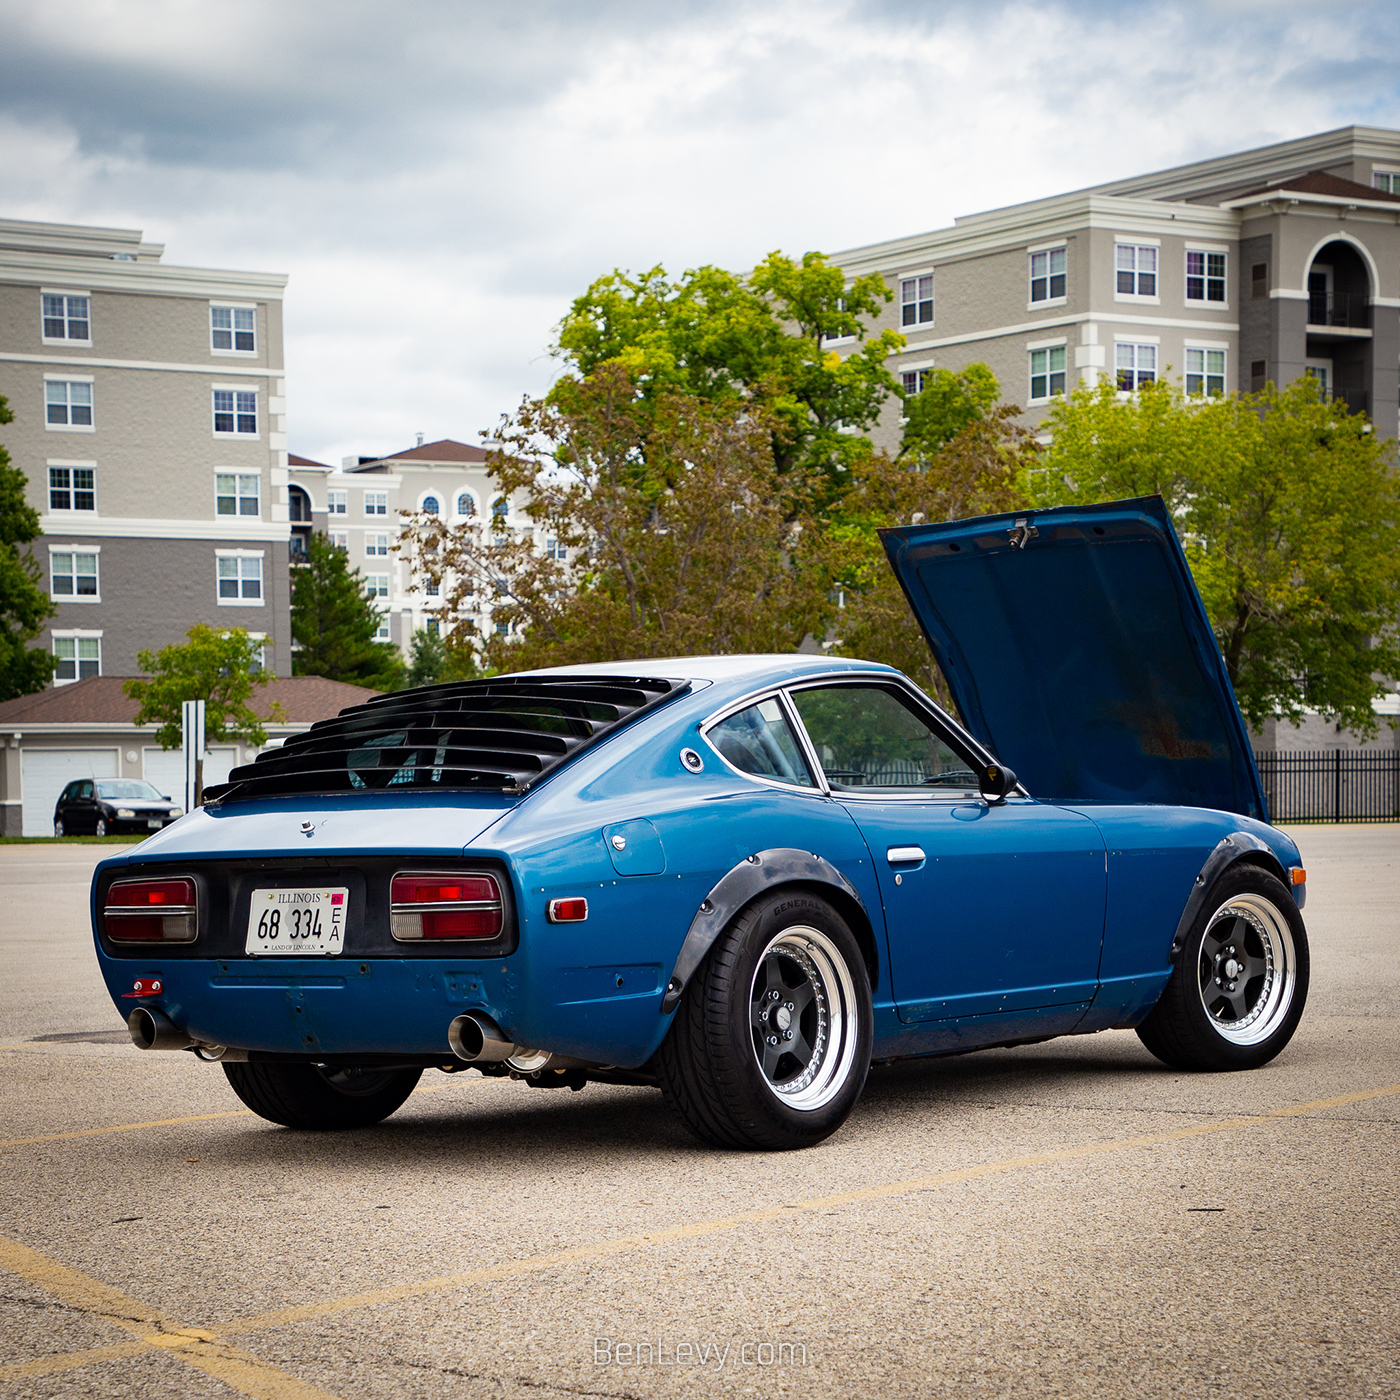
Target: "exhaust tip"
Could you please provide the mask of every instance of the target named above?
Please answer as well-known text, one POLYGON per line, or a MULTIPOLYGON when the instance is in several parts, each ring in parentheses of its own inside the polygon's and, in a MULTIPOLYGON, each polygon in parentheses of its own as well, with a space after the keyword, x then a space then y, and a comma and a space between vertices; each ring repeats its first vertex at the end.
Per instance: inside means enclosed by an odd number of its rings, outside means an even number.
POLYGON ((447 1040, 455 1056, 468 1063, 502 1062, 512 1056, 518 1048, 490 1018, 480 1013, 466 1013, 455 1018, 449 1025, 447 1040))
POLYGON ((132 1042, 140 1050, 188 1049, 195 1042, 160 1011, 145 1007, 138 1007, 132 1011, 128 1019, 128 1029, 132 1042))

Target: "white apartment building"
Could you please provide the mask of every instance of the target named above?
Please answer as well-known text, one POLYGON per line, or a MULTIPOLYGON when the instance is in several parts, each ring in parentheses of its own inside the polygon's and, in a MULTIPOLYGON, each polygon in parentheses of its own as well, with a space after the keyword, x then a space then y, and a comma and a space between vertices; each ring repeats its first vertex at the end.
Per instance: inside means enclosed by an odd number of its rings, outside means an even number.
MULTIPOLYGON (((488 450, 448 439, 416 446, 384 457, 346 457, 339 468, 294 455, 289 460, 290 506, 293 558, 304 551, 303 539, 315 528, 347 551, 352 565, 361 571, 381 610, 380 640, 391 641, 407 654, 415 630, 439 631, 442 601, 438 594, 410 590, 413 580, 408 561, 392 549, 405 524, 404 511, 441 515, 449 526, 474 521, 503 525, 516 539, 531 538, 542 549, 558 549, 557 542, 546 538, 523 512, 524 494, 508 499, 501 494, 487 468, 488 450)), ((491 630, 492 599, 480 594, 472 618, 482 635, 491 630)))
POLYGON ((136 676, 138 651, 181 642, 192 623, 237 624, 266 638, 265 662, 279 677, 291 674, 285 409, 281 306, 286 278, 280 274, 199 269, 165 264, 162 245, 144 242, 141 231, 0 220, 0 389, 15 417, 0 433, 14 463, 28 477, 28 499, 41 515, 43 535, 33 547, 57 613, 40 642, 58 658, 57 685, 99 675, 136 676))
MULTIPOLYGON (((919 390, 928 371, 985 361, 997 375, 1005 398, 1026 407, 1026 423, 1036 425, 1055 396, 1108 375, 1126 392, 1168 374, 1190 394, 1253 390, 1312 374, 1324 391, 1369 414, 1379 433, 1396 437, 1400 410, 1400 131, 1354 126, 955 219, 953 227, 903 236, 833 255, 849 276, 878 272, 895 297, 874 328, 900 330, 908 344, 889 364, 909 394, 919 390)), ((898 446, 900 406, 893 403, 873 436, 882 447, 898 446)))

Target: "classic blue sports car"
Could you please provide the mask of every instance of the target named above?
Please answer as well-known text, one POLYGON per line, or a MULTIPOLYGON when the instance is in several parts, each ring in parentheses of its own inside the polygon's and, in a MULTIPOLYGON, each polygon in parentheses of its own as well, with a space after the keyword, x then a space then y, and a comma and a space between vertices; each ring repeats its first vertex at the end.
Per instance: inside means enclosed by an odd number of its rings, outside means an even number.
POLYGON ((731 1148, 792 1148, 822 1141, 851 1113, 871 1063, 1132 1026, 1157 1058, 1185 1070, 1239 1070, 1264 1064, 1287 1044, 1303 1011, 1309 971, 1299 850, 1269 823, 1250 745, 1202 605, 1160 499, 1102 505, 889 530, 887 553, 947 678, 962 724, 889 667, 809 655, 716 657, 554 670, 392 693, 345 711, 234 772, 201 809, 95 871, 91 910, 101 969, 139 1047, 189 1050, 221 1065, 237 1095, 262 1117, 297 1128, 361 1127, 394 1112, 426 1069, 478 1071, 578 1089, 589 1081, 655 1086, 702 1140, 731 1148))

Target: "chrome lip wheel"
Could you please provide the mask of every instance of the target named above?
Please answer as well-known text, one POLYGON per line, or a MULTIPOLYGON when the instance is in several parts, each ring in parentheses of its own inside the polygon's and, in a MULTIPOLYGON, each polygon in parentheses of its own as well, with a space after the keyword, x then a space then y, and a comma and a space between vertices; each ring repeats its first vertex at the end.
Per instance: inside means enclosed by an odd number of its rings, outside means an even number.
POLYGON ((1286 920, 1270 901, 1256 894, 1238 894, 1215 912, 1204 934, 1199 956, 1198 985, 1203 1006, 1218 1034, 1238 1045, 1255 1045, 1267 1039, 1286 1015, 1293 999, 1296 974, 1296 958, 1292 933, 1286 920))
POLYGON ((759 958, 750 988, 750 1022, 755 1057, 768 1088, 785 1104, 798 1110, 813 1110, 832 1100, 846 1081, 855 1055, 855 983, 841 953, 826 935, 812 927, 794 926, 773 937, 759 958))
POLYGON ((356 1067, 336 1067, 317 1065, 317 1070, 326 1083, 341 1093, 353 1097, 369 1096, 382 1090, 392 1081, 394 1072, 375 1068, 363 1069, 356 1067))

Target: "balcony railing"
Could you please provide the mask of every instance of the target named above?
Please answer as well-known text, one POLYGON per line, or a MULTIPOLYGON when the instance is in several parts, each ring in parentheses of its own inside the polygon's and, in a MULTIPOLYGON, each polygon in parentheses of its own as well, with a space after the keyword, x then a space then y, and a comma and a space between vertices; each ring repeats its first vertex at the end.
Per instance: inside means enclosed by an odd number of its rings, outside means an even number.
POLYGON ((1369 414, 1369 397, 1367 392, 1363 390, 1352 390, 1334 389, 1328 396, 1333 400, 1344 404, 1350 413, 1369 414))
POLYGON ((1310 292, 1308 300, 1307 324, 1311 326, 1362 329, 1371 327, 1371 309, 1369 295, 1350 293, 1337 293, 1329 295, 1310 292))

